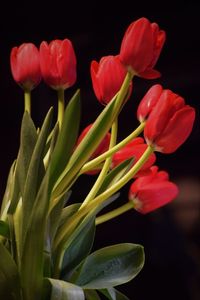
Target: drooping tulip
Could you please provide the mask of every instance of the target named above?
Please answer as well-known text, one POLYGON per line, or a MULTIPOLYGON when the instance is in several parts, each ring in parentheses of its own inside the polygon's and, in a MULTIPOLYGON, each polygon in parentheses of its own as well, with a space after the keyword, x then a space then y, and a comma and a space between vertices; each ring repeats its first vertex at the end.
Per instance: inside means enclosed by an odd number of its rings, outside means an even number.
POLYGON ((39 58, 39 52, 37 48, 34 44, 30 43, 24 43, 18 47, 16 47, 12 48, 10 56, 10 62, 12 75, 15 81, 26 91, 30 91, 34 88, 40 83, 41 79, 41 74, 39 58))
POLYGON ((147 120, 144 131, 144 135, 147 142, 155 147, 155 150, 165 153, 170 153, 175 152, 177 148, 183 144, 190 134, 192 130, 193 125, 195 118, 195 111, 193 107, 186 105, 184 99, 180 96, 174 93, 170 90, 163 90, 163 91, 156 104, 152 110, 147 120))
POLYGON ((158 100, 162 93, 163 89, 161 85, 157 84, 155 85, 153 85, 147 92, 143 98, 140 102, 137 111, 137 117, 140 122, 141 122, 145 121, 148 117, 150 113, 156 104, 158 100))
POLYGON ((152 23, 147 19, 143 17, 134 22, 131 23, 126 31, 122 41, 120 52, 119 56, 121 61, 132 73, 144 78, 151 79, 160 77, 160 73, 153 69, 159 57, 166 38, 165 32, 159 29, 159 27, 156 23, 152 23))
MULTIPOLYGON (((113 168, 115 167, 124 161, 130 158, 134 158, 133 163, 134 165, 140 158, 147 148, 147 144, 145 142, 144 144, 144 139, 140 137, 134 139, 125 146, 115 153, 112 158, 112 162, 111 167, 113 168)), ((152 153, 146 162, 137 173, 136 176, 140 176, 140 175, 148 173, 148 169, 155 163, 156 159, 156 157, 154 153, 152 153)))
MULTIPOLYGON (((99 101, 104 105, 105 105, 112 100, 112 99, 119 90, 125 78, 127 72, 125 68, 121 63, 118 56, 113 56, 109 55, 111 56, 102 57, 99 63, 96 61, 92 61, 90 70, 93 87, 96 96, 99 101)), ((131 83, 129 92, 131 91, 132 83, 131 83)))
MULTIPOLYGON (((108 132, 101 142, 97 148, 93 153, 90 158, 90 160, 95 158, 105 152, 109 149, 110 139, 111 136, 109 132, 108 132)), ((84 138, 89 131, 93 124, 90 124, 83 130, 78 138, 76 146, 78 146, 80 143, 84 138)), ((86 174, 93 175, 99 173, 100 169, 96 169, 94 170, 93 170, 86 172, 86 174)))
POLYGON ((71 86, 75 83, 76 79, 76 58, 74 50, 71 41, 67 39, 62 40, 55 40, 51 41, 49 46, 47 42, 43 41, 40 46, 40 64, 41 68, 42 76, 44 80, 48 85, 57 90, 61 89, 65 89, 71 86))
POLYGON ((136 210, 143 214, 145 214, 155 210, 156 209, 161 207, 170 202, 177 197, 178 193, 178 187, 173 182, 169 181, 169 176, 167 172, 163 171, 158 171, 158 167, 154 166, 151 169, 151 174, 149 175, 140 177, 135 180, 132 184, 129 191, 129 201, 133 201, 134 207, 136 210))

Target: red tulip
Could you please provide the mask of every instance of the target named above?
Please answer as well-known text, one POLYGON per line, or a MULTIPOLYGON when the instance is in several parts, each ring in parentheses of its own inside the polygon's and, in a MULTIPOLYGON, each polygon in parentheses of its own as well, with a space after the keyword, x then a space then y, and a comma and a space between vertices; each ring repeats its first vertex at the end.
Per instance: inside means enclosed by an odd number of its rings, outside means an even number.
POLYGON ((101 59, 99 63, 96 61, 92 61, 90 71, 91 71, 91 75, 93 87, 95 94, 97 98, 102 104, 106 105, 115 95, 120 89, 121 86, 125 78, 127 72, 123 65, 121 63, 118 56, 108 56, 101 58, 101 59))
POLYGON ((65 89, 71 86, 75 83, 76 79, 76 58, 74 50, 71 41, 67 39, 61 40, 55 40, 51 41, 49 45, 44 40, 40 46, 40 62, 42 75, 45 82, 50 86, 55 89, 65 89))
POLYGON ((161 75, 159 72, 153 69, 158 59, 164 43, 166 38, 165 31, 159 30, 159 26, 155 23, 150 23, 148 19, 144 18, 141 18, 136 21, 130 24, 126 32, 122 41, 120 52, 120 59, 123 64, 130 70, 135 74, 139 76, 144 78, 151 79, 157 78, 161 75))
POLYGON ((158 100, 162 93, 163 89, 161 85, 157 84, 155 85, 154 85, 150 88, 141 101, 138 107, 137 112, 137 117, 140 122, 141 122, 145 121, 156 104, 158 100))
POLYGON ((164 90, 150 114, 146 123, 144 131, 145 138, 148 144, 155 146, 155 150, 165 153, 171 153, 175 151, 188 137, 192 130, 193 125, 195 118, 195 111, 193 107, 186 105, 183 98, 169 90, 164 90))
MULTIPOLYGON (((124 161, 130 158, 134 158, 133 164, 135 164, 139 159, 147 148, 147 144, 145 144, 143 138, 139 137, 134 139, 125 146, 115 153, 112 158, 112 166, 110 167, 114 168, 115 167, 124 161)), ((147 161, 141 168, 137 175, 138 176, 142 174, 146 174, 147 171, 148 173, 148 169, 155 163, 156 157, 154 153, 152 153, 147 161)))
POLYGON ((39 52, 37 48, 34 44, 30 43, 23 43, 21 46, 12 48, 10 58, 11 69, 12 75, 15 81, 25 90, 30 91, 40 83, 41 79, 41 75, 39 59, 39 52))
MULTIPOLYGON (((101 142, 97 148, 93 153, 90 158, 91 159, 93 159, 97 157, 109 149, 110 139, 111 135, 108 132, 101 142)), ((83 130, 78 139, 76 145, 77 147, 84 138, 92 126, 94 124, 90 124, 83 130)), ((91 174, 90 175, 96 174, 101 170, 99 169, 94 169, 96 170, 92 170, 85 173, 87 174, 91 174)))
POLYGON ((169 177, 167 172, 163 171, 158 172, 158 168, 154 165, 151 169, 151 175, 146 176, 137 178, 132 184, 129 191, 129 201, 133 201, 134 207, 136 210, 143 214, 149 213, 150 212, 165 205, 170 202, 177 197, 178 193, 178 187, 173 183, 169 181, 169 177))

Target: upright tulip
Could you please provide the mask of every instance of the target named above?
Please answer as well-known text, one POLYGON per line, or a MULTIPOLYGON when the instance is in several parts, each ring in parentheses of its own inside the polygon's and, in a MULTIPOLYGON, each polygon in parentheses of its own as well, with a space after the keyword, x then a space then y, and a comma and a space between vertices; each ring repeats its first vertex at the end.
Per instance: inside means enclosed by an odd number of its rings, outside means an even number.
POLYGON ((48 85, 57 90, 61 89, 65 89, 71 86, 75 83, 76 79, 76 58, 74 50, 71 41, 67 39, 62 40, 55 40, 51 41, 49 45, 44 40, 40 46, 40 64, 41 68, 42 76, 44 80, 48 85))
POLYGON ((41 75, 39 57, 39 52, 37 48, 34 44, 30 43, 23 43, 21 46, 12 48, 10 58, 10 62, 12 75, 15 81, 26 91, 30 91, 40 83, 41 79, 41 75))
MULTIPOLYGON (((118 56, 108 56, 101 58, 101 59, 99 63, 96 61, 92 61, 90 71, 91 71, 91 75, 93 87, 95 94, 97 98, 102 104, 106 105, 115 95, 120 89, 121 86, 125 78, 127 72, 123 65, 121 63, 118 56)), ((130 90, 132 85, 131 83, 130 90)))
POLYGON ((158 168, 154 165, 151 169, 151 174, 149 175, 137 178, 132 184, 129 191, 129 201, 133 201, 134 207, 136 210, 143 214, 148 213, 156 209, 161 207, 175 199, 178 194, 178 187, 173 183, 169 179, 168 173, 164 171, 159 171, 158 173, 158 168))
POLYGON ((144 131, 144 135, 146 140, 148 144, 155 146, 155 150, 165 153, 171 153, 175 151, 179 146, 183 144, 190 134, 192 130, 193 125, 195 118, 195 112, 194 108, 188 105, 185 105, 185 102, 183 98, 169 90, 164 90, 158 100, 156 104, 152 110, 147 120, 146 125, 144 131))
POLYGON ((157 84, 155 85, 154 85, 150 88, 141 101, 138 107, 137 112, 137 117, 140 122, 141 122, 145 121, 148 117, 150 113, 156 104, 158 100, 162 93, 163 89, 161 85, 157 84))
POLYGON ((157 78, 161 75, 159 72, 153 69, 158 59, 164 43, 166 38, 164 30, 159 30, 159 26, 155 23, 150 23, 148 19, 144 18, 141 18, 136 21, 130 24, 126 32, 122 41, 120 52, 120 59, 123 64, 130 70, 135 74, 141 77, 149 79, 157 78))
MULTIPOLYGON (((115 153, 112 158, 112 163, 111 167, 113 168, 115 167, 124 161, 130 158, 132 158, 134 159, 133 164, 135 164, 140 158, 147 148, 147 144, 144 143, 144 139, 140 137, 134 139, 125 146, 115 153)), ((148 173, 148 169, 155 163, 156 159, 156 157, 154 153, 152 153, 146 163, 142 166, 140 170, 136 175, 137 176, 148 173)))
MULTIPOLYGON (((101 142, 97 148, 93 153, 90 158, 91 159, 93 159, 97 157, 108 150, 109 149, 110 139, 111 135, 108 132, 101 142)), ((94 124, 90 124, 82 131, 77 141, 76 147, 77 147, 84 138, 92 126, 94 124)), ((96 174, 100 171, 99 169, 95 169, 87 172, 85 173, 91 175, 96 174)))

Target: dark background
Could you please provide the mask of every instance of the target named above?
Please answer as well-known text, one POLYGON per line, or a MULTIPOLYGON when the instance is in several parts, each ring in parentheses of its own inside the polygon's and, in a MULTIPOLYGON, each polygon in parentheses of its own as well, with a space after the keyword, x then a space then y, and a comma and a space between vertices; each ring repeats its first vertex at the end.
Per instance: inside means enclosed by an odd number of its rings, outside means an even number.
MULTIPOLYGON (((19 144, 19 134, 21 118, 23 113, 23 92, 14 82, 10 73, 9 58, 11 48, 25 42, 32 42, 39 46, 42 40, 50 41, 57 38, 61 39, 68 38, 72 41, 77 56, 78 66, 78 78, 75 86, 65 93, 67 100, 77 88, 81 87, 82 101, 82 113, 81 128, 94 121, 95 117, 99 114, 102 108, 95 98, 92 88, 89 69, 91 60, 98 60, 105 55, 118 53, 123 35, 128 25, 133 21, 143 16, 147 17, 151 22, 156 22, 167 32, 167 39, 156 68, 162 73, 162 77, 156 80, 146 80, 135 77, 133 94, 120 117, 119 139, 124 137, 134 129, 137 124, 136 115, 136 109, 140 100, 152 84, 159 83, 184 97, 187 103, 196 108, 197 117, 192 134, 187 141, 176 153, 168 155, 157 154, 157 162, 160 167, 170 172, 171 178, 176 181, 183 177, 191 177, 199 180, 199 173, 200 161, 199 157, 200 127, 199 113, 200 61, 199 7, 195 2, 183 3, 171 2, 161 3, 128 1, 116 2, 75 2, 59 1, 51 2, 20 1, 22 2, 7 3, 1 12, 0 25, 0 93, 1 104, 0 115, 0 135, 1 139, 0 156, 0 192, 2 197, 5 186, 7 173, 12 162, 16 157, 19 144)), ((198 223, 191 235, 187 235, 178 228, 173 220, 170 208, 163 208, 144 217, 135 212, 130 212, 112 222, 103 225, 97 229, 95 248, 121 242, 131 242, 140 243, 145 246, 146 262, 143 271, 130 283, 121 287, 130 299, 175 299, 200 299, 199 285, 200 243, 199 227, 198 223), (195 246, 196 256, 187 251, 191 241, 195 246)), ((56 104, 56 94, 42 82, 32 94, 33 115, 36 125, 40 126, 49 106, 56 104)), ((81 201, 94 178, 87 176, 77 183, 74 198, 81 201)), ((126 201, 128 186, 122 190, 120 201, 126 201)))

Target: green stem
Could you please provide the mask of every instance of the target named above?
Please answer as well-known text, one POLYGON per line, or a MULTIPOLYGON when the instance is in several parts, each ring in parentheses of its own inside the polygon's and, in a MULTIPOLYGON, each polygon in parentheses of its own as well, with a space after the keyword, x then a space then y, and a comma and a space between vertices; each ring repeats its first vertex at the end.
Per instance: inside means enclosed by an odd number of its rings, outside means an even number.
POLYGON ((31 116, 31 92, 29 91, 24 91, 24 111, 27 111, 31 116))
POLYGON ((133 203, 134 202, 130 201, 125 204, 111 211, 96 218, 96 225, 98 225, 114 218, 128 211, 129 210, 133 209, 134 205, 133 207, 133 203))
POLYGON ((133 167, 129 170, 127 174, 122 177, 119 181, 114 184, 109 188, 90 202, 86 207, 86 213, 88 213, 92 209, 100 205, 107 199, 115 193, 120 189, 130 180, 134 177, 134 176, 140 169, 154 151, 154 149, 152 146, 148 146, 148 147, 141 157, 133 167))
MULTIPOLYGON (((84 201, 81 206, 80 209, 90 202, 96 195, 102 184, 108 171, 109 170, 112 158, 111 156, 106 159, 102 169, 95 183, 84 201)), ((112 148, 116 143, 118 126, 118 122, 119 121, 115 120, 112 126, 111 134, 111 138, 109 148, 112 148)))
POLYGON ((93 169, 108 157, 110 156, 119 150, 123 147, 129 142, 133 139, 137 137, 143 130, 145 126, 145 122, 144 122, 140 124, 132 133, 119 143, 117 144, 113 147, 96 158, 85 164, 82 168, 80 172, 82 174, 92 169, 93 169))
POLYGON ((59 126, 59 128, 61 128, 63 120, 65 103, 64 100, 64 89, 60 89, 57 91, 58 95, 58 110, 57 119, 59 126))

